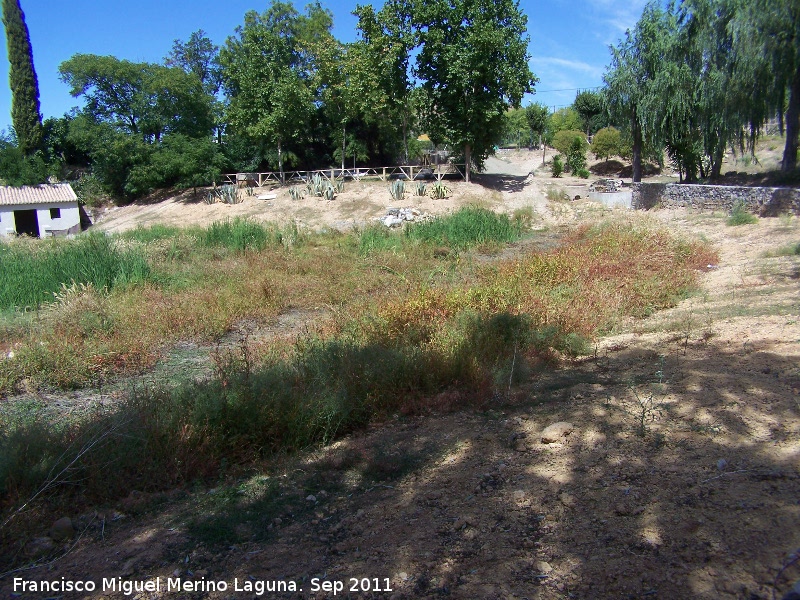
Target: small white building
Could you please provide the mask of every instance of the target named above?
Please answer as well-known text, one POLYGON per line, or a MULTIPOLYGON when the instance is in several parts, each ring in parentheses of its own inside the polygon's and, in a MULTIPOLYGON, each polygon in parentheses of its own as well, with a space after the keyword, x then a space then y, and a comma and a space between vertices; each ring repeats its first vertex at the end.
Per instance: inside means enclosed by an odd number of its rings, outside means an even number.
POLYGON ((8 236, 24 234, 35 237, 61 236, 81 232, 81 211, 76 194, 68 183, 16 187, 0 186, 0 235, 8 236))

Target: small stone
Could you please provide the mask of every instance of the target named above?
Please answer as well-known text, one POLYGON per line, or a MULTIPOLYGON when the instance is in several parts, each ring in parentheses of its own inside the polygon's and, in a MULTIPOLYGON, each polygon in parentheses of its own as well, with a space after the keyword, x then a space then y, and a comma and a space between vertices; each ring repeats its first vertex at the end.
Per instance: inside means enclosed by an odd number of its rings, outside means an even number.
POLYGON ((304 499, 308 502, 316 502, 317 500, 317 498, 313 495, 309 495, 304 499))
POLYGON ((568 493, 564 492, 559 494, 558 498, 561 503, 567 507, 572 508, 577 504, 575 497, 568 493))
POLYGON ((535 565, 535 570, 540 574, 546 575, 552 572, 553 568, 548 562, 544 561, 538 561, 535 565))
POLYGON ((409 578, 408 574, 405 572, 401 572, 398 574, 398 578, 402 581, 407 581, 409 578))
POLYGON ((523 501, 525 498, 525 492, 522 490, 517 490, 513 492, 513 497, 515 501, 523 501))
POLYGON ((574 430, 574 426, 568 422, 557 422, 546 427, 541 434, 541 441, 545 444, 553 443, 570 434, 574 430))
POLYGON ((722 471, 727 467, 728 463, 724 458, 722 458, 717 461, 717 470, 722 471))
POLYGON ((49 537, 58 542, 70 539, 74 536, 75 532, 71 519, 68 517, 64 517, 54 522, 49 532, 49 537))
POLYGON ((514 450, 518 452, 523 452, 527 451, 527 445, 525 440, 520 438, 521 439, 516 439, 514 443, 514 450))

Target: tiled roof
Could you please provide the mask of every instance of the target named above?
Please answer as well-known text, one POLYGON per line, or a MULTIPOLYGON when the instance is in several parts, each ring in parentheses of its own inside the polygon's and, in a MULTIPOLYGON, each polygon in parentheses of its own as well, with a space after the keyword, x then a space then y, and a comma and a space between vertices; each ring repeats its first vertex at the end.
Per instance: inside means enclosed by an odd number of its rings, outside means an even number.
POLYGON ((12 186, 0 186, 0 206, 15 205, 44 204, 50 204, 76 202, 77 196, 69 184, 65 183, 58 184, 45 184, 34 186, 10 187, 12 186))

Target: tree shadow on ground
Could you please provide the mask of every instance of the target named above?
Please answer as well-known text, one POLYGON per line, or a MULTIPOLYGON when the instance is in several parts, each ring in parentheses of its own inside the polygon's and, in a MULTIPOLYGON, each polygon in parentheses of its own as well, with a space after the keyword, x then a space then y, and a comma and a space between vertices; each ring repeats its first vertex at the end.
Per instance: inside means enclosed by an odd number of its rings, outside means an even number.
POLYGON ((473 176, 474 182, 486 188, 502 192, 518 193, 524 190, 528 176, 520 176, 504 174, 478 174, 473 176))
MULTIPOLYGON (((666 358, 647 350, 625 348, 540 375, 507 400, 496 396, 479 409, 421 417, 404 417, 309 455, 270 477, 270 499, 279 491, 280 503, 244 491, 188 516, 185 512, 160 525, 107 532, 108 562, 95 568, 112 578, 126 568, 133 579, 180 572, 184 578, 224 580, 294 580, 304 591, 279 597, 332 598, 332 593, 310 593, 312 577, 350 582, 349 578, 369 578, 383 590, 387 581, 393 592, 341 593, 336 597, 371 598, 771 598, 773 583, 788 554, 800 547, 800 479, 798 471, 800 356, 772 353, 768 342, 758 347, 709 343, 682 348, 666 358), (217 544, 185 526, 198 514, 218 519, 224 544, 217 544), (576 429, 556 444, 542 444, 541 429, 556 421, 570 421, 576 429), (718 368, 709 371, 708 358, 715 357, 718 368), (235 519, 259 513, 256 520, 235 519)), ((47 578, 84 574, 97 556, 88 545, 47 573, 47 578)), ((459 405, 459 393, 449 392, 430 400, 433 409, 459 405)), ((793 566, 776 584, 784 592, 800 574, 793 566)))

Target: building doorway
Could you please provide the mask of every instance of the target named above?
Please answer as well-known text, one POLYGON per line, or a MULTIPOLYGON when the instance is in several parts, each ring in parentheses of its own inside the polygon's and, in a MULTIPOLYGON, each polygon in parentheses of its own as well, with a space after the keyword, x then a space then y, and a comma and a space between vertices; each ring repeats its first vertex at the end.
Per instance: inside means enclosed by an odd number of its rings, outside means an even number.
POLYGON ((14 212, 17 235, 28 235, 34 237, 39 237, 40 235, 38 219, 36 210, 18 210, 14 212))

